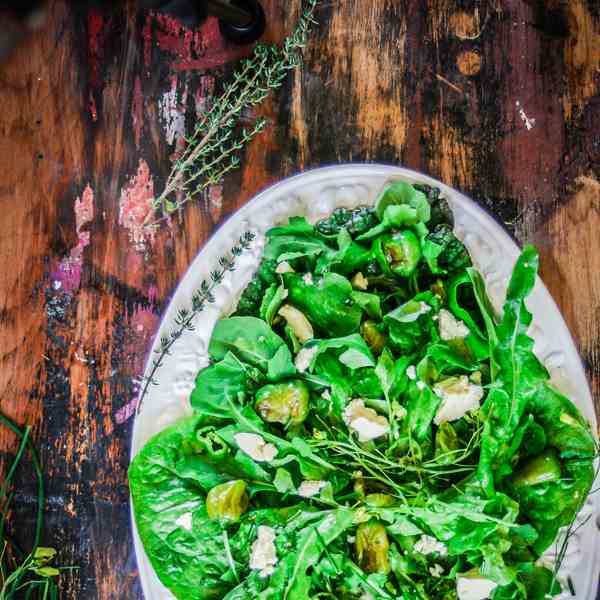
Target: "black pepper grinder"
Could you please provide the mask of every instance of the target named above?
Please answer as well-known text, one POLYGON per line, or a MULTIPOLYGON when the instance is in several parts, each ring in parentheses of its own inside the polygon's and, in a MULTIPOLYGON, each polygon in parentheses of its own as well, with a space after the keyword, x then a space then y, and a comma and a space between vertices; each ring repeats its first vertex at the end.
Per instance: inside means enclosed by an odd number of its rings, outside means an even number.
POLYGON ((209 15, 217 17, 222 35, 229 41, 239 44, 249 44, 255 42, 263 35, 266 25, 265 14, 259 0, 140 0, 140 4, 145 8, 156 10, 174 17, 187 27, 191 29, 197 28, 209 15))

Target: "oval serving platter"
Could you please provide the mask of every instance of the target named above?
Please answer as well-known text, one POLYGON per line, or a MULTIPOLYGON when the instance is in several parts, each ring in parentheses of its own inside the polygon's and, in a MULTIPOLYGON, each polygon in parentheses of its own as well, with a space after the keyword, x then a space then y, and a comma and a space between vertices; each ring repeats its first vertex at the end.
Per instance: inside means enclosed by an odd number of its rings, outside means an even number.
MULTIPOLYGON (((158 330, 145 372, 149 375, 160 340, 174 329, 178 311, 191 308, 193 295, 219 264, 219 257, 226 256, 246 231, 256 235, 249 249, 236 258, 234 271, 227 273, 214 292, 214 300, 194 320, 194 330, 185 332, 176 342, 155 375, 156 385, 149 386, 133 428, 131 457, 135 456, 148 439, 178 419, 191 414, 189 399, 197 372, 208 364, 208 342, 217 319, 233 311, 240 295, 258 266, 265 242, 265 232, 273 226, 283 224, 290 216, 303 215, 312 223, 328 215, 336 208, 372 205, 378 192, 387 180, 395 179, 438 186, 449 202, 455 218, 455 232, 468 248, 474 263, 484 277, 489 295, 497 311, 501 307, 511 270, 519 252, 517 245, 494 219, 466 196, 434 179, 408 169, 374 164, 351 164, 317 169, 287 179, 263 191, 230 217, 208 242, 192 263, 175 292, 158 330)), ((581 361, 567 327, 556 305, 540 279, 527 303, 534 317, 530 333, 535 341, 535 351, 551 373, 554 384, 572 399, 597 432, 597 425, 592 398, 581 361)), ((559 598, 585 600, 595 597, 600 567, 600 537, 595 525, 596 516, 600 513, 600 496, 591 495, 578 517, 581 526, 571 538, 560 575, 571 579, 576 596, 566 593, 559 598)), ((132 518, 133 535, 141 583, 146 600, 170 600, 174 598, 158 580, 145 553, 132 518)))

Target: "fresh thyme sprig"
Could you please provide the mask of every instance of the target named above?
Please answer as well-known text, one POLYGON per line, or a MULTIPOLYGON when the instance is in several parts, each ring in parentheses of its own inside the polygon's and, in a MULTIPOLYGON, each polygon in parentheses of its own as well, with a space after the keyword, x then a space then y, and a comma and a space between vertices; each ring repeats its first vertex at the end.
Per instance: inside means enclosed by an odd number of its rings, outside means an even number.
POLYGON ((307 5, 299 18, 293 31, 286 39, 281 47, 260 44, 255 47, 252 57, 243 61, 222 94, 196 124, 191 135, 185 138, 186 145, 180 156, 175 160, 163 191, 153 202, 153 211, 148 214, 145 223, 146 227, 155 227, 188 202, 197 197, 209 186, 220 182, 226 173, 238 167, 240 162, 238 154, 247 143, 266 128, 267 122, 263 117, 257 118, 252 128, 237 133, 239 121, 249 110, 262 102, 272 92, 280 88, 288 72, 300 64, 300 52, 305 47, 311 25, 315 22, 313 15, 318 0, 307 0, 307 5))
POLYGON ((178 311, 175 320, 176 327, 169 333, 161 338, 159 348, 155 350, 157 356, 153 359, 149 374, 143 377, 143 386, 138 400, 137 413, 139 411, 150 385, 157 385, 156 373, 163 366, 165 357, 171 353, 171 348, 180 337, 187 331, 194 331, 194 319, 203 311, 207 304, 215 303, 214 290, 223 280, 226 273, 235 270, 236 259, 245 251, 249 249, 255 237, 254 232, 246 231, 240 237, 237 244, 232 247, 228 255, 220 257, 218 261, 218 268, 211 272, 208 280, 203 280, 192 297, 192 304, 190 308, 183 308, 178 311))

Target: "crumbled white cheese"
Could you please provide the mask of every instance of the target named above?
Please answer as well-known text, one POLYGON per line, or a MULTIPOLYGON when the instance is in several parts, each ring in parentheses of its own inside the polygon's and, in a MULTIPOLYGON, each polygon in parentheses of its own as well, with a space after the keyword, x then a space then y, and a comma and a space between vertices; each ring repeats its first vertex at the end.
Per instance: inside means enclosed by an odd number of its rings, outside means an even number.
POLYGON ((305 273, 302 278, 305 284, 308 285, 313 285, 313 277, 311 273, 305 273))
POLYGON ((300 372, 305 372, 308 368, 313 358, 318 351, 318 344, 308 348, 301 348, 298 353, 295 359, 295 363, 296 369, 300 372))
POLYGON ((497 585, 496 583, 488 579, 479 577, 474 578, 468 577, 458 576, 457 583, 457 595, 459 600, 484 600, 490 598, 497 585))
POLYGON ((329 389, 327 388, 322 392, 321 397, 327 401, 329 401, 332 399, 331 394, 329 389))
POLYGON ((267 526, 262 525, 258 527, 256 540, 253 542, 249 564, 250 569, 260 571, 260 576, 265 577, 269 576, 274 572, 274 568, 278 561, 274 542, 276 537, 274 529, 267 526))
POLYGON ((462 339, 469 335, 470 331, 463 321, 456 319, 452 313, 445 309, 441 309, 439 315, 439 330, 441 339, 444 340, 462 339))
POLYGON ((265 442, 262 436, 254 433, 236 433, 234 438, 240 449, 247 454, 257 462, 271 462, 277 454, 277 449, 275 445, 265 442))
POLYGON ((416 385, 419 390, 421 390, 425 389, 426 385, 423 381, 418 381, 417 380, 416 385))
POLYGON ((368 281, 359 270, 354 276, 351 281, 353 288, 358 290, 365 291, 368 289, 368 281))
POLYGON ((469 382, 467 376, 463 376, 457 377, 450 377, 434 385, 433 390, 435 394, 442 398, 442 402, 435 416, 434 421, 436 425, 449 421, 455 421, 464 416, 467 412, 478 409, 484 393, 482 386, 469 382))
POLYGON ((322 489, 327 485, 327 481, 317 480, 304 480, 300 485, 297 490, 297 494, 302 497, 309 498, 319 494, 322 489))
POLYGON ((390 429, 388 420, 383 416, 377 414, 373 409, 366 407, 362 399, 354 399, 348 404, 343 413, 343 419, 347 426, 358 434, 358 438, 360 442, 366 442, 383 436, 389 433, 390 429))
POLYGON ((416 369, 415 365, 411 365, 407 367, 406 372, 407 377, 411 380, 415 380, 417 375, 416 373, 416 369))
POLYGON ((434 537, 429 535, 422 535, 414 545, 415 552, 426 555, 437 553, 441 556, 447 556, 447 548, 444 543, 441 542, 434 537))
POLYGON ((287 261, 282 261, 282 262, 278 264, 275 270, 277 274, 291 273, 295 272, 293 268, 291 266, 287 261))
POLYGON ((444 567, 441 565, 436 563, 431 567, 429 567, 429 571, 432 576, 438 578, 442 576, 444 572, 444 567))
POLYGON ((192 531, 192 512, 188 512, 181 515, 175 522, 177 526, 188 531, 192 531))

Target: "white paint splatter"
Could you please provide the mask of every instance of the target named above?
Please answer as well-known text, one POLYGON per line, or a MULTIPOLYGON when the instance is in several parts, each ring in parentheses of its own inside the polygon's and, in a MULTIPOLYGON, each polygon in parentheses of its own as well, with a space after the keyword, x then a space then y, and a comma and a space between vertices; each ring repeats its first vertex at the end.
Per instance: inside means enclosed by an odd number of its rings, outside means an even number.
MULTIPOLYGON (((164 124, 166 142, 171 145, 185 134, 185 114, 178 102, 177 85, 178 80, 176 76, 171 76, 171 88, 160 98, 158 102, 160 117, 164 124)), ((187 95, 187 84, 182 95, 181 104, 185 106, 187 95)))
POLYGON ((525 112, 519 100, 515 102, 519 115, 525 126, 528 131, 532 129, 536 123, 536 118, 529 118, 525 112))

